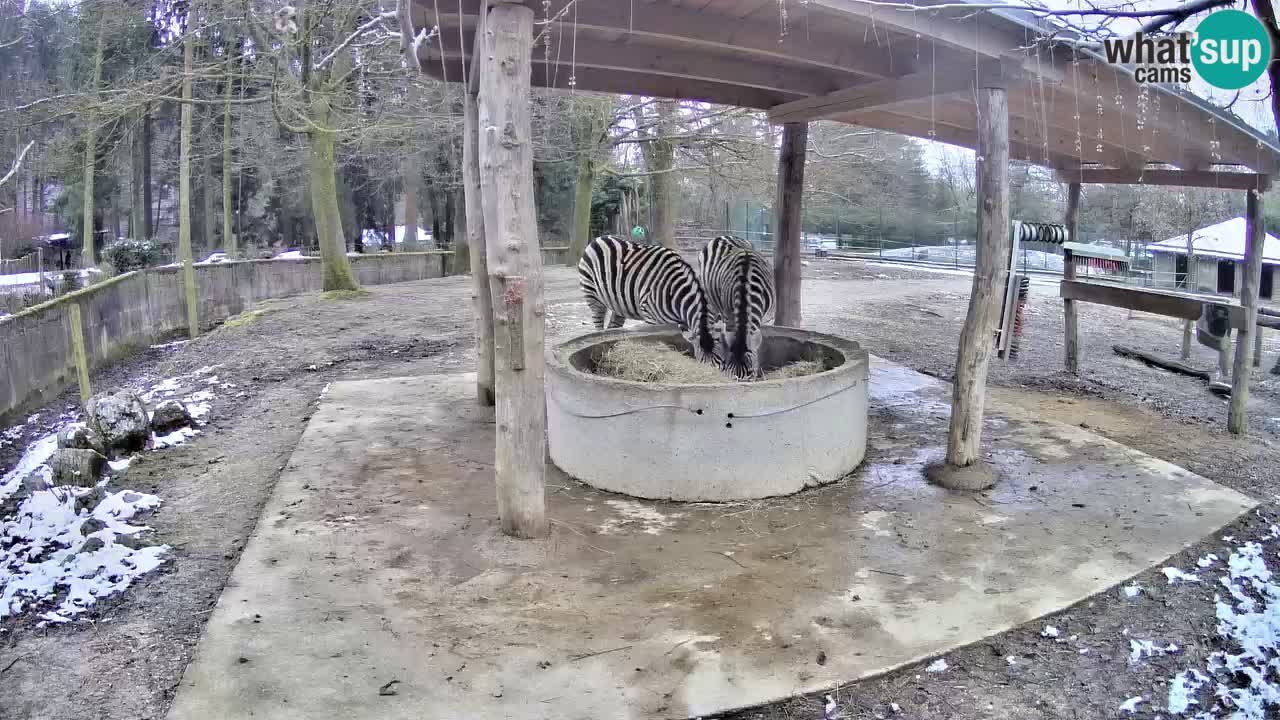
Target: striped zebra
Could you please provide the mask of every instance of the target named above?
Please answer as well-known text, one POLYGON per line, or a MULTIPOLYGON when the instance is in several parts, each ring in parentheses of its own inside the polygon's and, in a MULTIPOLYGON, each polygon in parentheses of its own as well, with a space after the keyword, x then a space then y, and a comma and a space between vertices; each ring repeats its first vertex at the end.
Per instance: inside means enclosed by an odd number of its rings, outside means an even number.
POLYGON ((708 295, 713 321, 722 334, 721 344, 724 348, 724 370, 738 378, 762 376, 759 352, 762 341, 761 326, 773 310, 775 295, 771 265, 748 241, 728 236, 713 238, 701 251, 699 259, 699 275, 708 295))
POLYGON ((720 349, 708 321, 707 298, 694 268, 674 251, 661 246, 642 244, 611 236, 601 236, 588 244, 578 265, 581 286, 596 329, 604 329, 606 311, 611 313, 609 328, 619 328, 629 318, 655 324, 675 323, 692 346, 696 359, 721 366, 720 349))

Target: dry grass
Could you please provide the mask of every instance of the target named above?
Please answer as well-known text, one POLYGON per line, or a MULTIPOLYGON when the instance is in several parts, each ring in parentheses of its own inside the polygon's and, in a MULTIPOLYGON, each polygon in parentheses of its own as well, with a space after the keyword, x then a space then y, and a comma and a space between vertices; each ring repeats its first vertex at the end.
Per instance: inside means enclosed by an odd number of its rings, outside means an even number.
POLYGON ((766 372, 763 379, 768 380, 786 379, 800 377, 820 373, 826 369, 822 361, 818 360, 799 360, 766 372))
MULTIPOLYGON (((598 374, 631 381, 675 385, 700 384, 723 384, 733 381, 729 376, 707 363, 702 363, 664 343, 633 340, 623 340, 612 345, 599 359, 596 370, 598 374)), ((793 378, 822 372, 825 368, 822 362, 817 360, 800 360, 767 372, 763 379, 770 380, 793 378)))
POLYGON ((718 384, 728 382, 728 378, 711 364, 699 362, 695 359, 664 343, 623 340, 614 344, 606 350, 597 363, 597 372, 602 375, 635 382, 674 384, 718 384))

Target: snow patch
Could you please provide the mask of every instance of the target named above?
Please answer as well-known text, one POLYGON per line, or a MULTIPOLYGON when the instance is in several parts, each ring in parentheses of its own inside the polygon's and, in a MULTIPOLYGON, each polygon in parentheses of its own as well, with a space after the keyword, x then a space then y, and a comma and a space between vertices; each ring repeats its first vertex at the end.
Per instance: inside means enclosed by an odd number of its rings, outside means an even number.
POLYGON ((1201 583, 1200 578, 1195 575, 1186 573, 1180 569, 1173 567, 1165 567, 1160 570, 1166 576, 1168 584, 1172 585, 1179 582, 1194 583, 1201 583))
POLYGON ((944 658, 939 658, 926 667, 926 672, 933 673, 940 673, 949 669, 949 666, 947 662, 944 658))
POLYGON ((1137 597, 1143 590, 1141 586, 1135 582, 1121 588, 1125 597, 1131 599, 1137 597))
POLYGON ((1150 640, 1136 640, 1130 639, 1130 648, 1129 663, 1136 663, 1146 658, 1155 657, 1177 652, 1179 648, 1176 644, 1170 643, 1160 647, 1150 640))
POLYGON ((1195 669, 1191 669, 1177 674, 1170 680, 1167 708, 1171 714, 1178 715, 1186 712, 1190 705, 1199 704, 1194 696, 1197 690, 1209 682, 1209 678, 1195 669))
POLYGON ((1139 704, 1145 702, 1145 698, 1141 696, 1136 696, 1125 700, 1119 707, 1119 711, 1129 714, 1133 714, 1137 713, 1139 704))
POLYGON ((57 435, 53 433, 38 440, 30 445, 14 467, 0 478, 0 501, 8 497, 18 490, 23 479, 28 475, 43 467, 53 454, 57 447, 57 435))
MULTIPOLYGON (((150 529, 145 526, 128 524, 132 517, 160 506, 158 496, 126 491, 107 494, 91 512, 76 507, 78 499, 95 491, 89 488, 61 487, 35 492, 20 504, 15 515, 0 526, 0 619, 58 599, 55 615, 69 619, 93 606, 98 600, 124 591, 139 578, 159 567, 170 550, 169 546, 152 546, 135 549, 116 542, 117 537, 138 535, 150 529), (92 518, 102 526, 86 536, 82 531, 84 522, 92 518), (87 544, 91 537, 97 541, 91 549, 87 544)), ((44 621, 60 622, 45 615, 44 621)))
POLYGON ((658 535, 674 526, 676 519, 683 517, 682 512, 665 515, 653 507, 635 501, 623 500, 606 500, 605 504, 609 505, 621 518, 608 518, 599 528, 600 534, 617 534, 624 528, 632 529, 638 526, 644 534, 658 535))
POLYGON ((152 447, 156 450, 179 446, 184 444, 193 437, 201 433, 200 430, 188 427, 182 427, 170 433, 163 435, 152 434, 152 447))
POLYGON ((1051 625, 1045 625, 1040 634, 1042 637, 1051 638, 1057 638, 1061 635, 1059 629, 1051 625))

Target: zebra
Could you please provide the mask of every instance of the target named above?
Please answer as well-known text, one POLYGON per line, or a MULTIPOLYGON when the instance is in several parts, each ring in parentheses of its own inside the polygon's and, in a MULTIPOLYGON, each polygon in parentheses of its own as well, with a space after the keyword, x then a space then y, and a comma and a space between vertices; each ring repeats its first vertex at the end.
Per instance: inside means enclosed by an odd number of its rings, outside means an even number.
POLYGON ((772 312, 775 298, 772 268, 769 263, 748 241, 730 236, 720 236, 711 240, 699 254, 699 275, 708 295, 711 312, 719 317, 713 321, 721 333, 720 345, 724 348, 723 370, 740 379, 763 376, 759 351, 763 338, 760 326, 772 312))
POLYGON ((639 243, 611 236, 600 236, 588 244, 578 265, 580 284, 597 330, 604 328, 606 311, 611 312, 609 328, 619 328, 629 317, 655 324, 672 323, 677 325, 694 350, 695 359, 721 366, 721 349, 709 324, 707 298, 695 269, 676 252, 664 247, 639 243))

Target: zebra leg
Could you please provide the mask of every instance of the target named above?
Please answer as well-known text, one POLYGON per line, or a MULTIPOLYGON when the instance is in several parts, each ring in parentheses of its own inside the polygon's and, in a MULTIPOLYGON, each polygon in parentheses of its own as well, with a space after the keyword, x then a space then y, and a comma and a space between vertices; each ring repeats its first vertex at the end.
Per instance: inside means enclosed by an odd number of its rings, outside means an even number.
POLYGON ((594 297, 589 296, 585 299, 591 312, 591 319, 593 327, 597 330, 603 329, 605 322, 606 306, 594 297))
POLYGON ((608 326, 609 329, 613 329, 622 328, 627 319, 626 316, 616 311, 612 311, 608 326))

